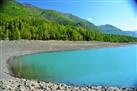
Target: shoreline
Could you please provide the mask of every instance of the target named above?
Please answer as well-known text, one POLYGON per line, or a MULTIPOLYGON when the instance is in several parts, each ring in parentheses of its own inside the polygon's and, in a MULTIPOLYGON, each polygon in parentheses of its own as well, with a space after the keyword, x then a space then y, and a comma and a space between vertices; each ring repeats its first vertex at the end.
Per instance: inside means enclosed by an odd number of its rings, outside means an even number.
POLYGON ((18 57, 28 55, 36 54, 47 53, 58 52, 71 51, 85 50, 90 50, 94 49, 92 50, 97 49, 103 49, 117 47, 125 47, 131 45, 135 45, 133 44, 126 44, 122 45, 118 45, 105 47, 91 48, 87 48, 83 49, 85 48, 79 49, 71 49, 57 50, 52 50, 48 51, 46 50, 42 51, 40 50, 41 51, 37 50, 39 51, 37 52, 28 53, 16 56, 14 56, 8 59, 10 60, 7 60, 7 62, 11 60, 11 61, 15 58, 13 57, 18 57), (12 58, 13 58, 13 59, 12 60, 12 58))
MULTIPOLYGON (((8 83, 9 87, 13 84, 9 83, 12 82, 14 83, 14 80, 18 82, 18 81, 22 81, 21 78, 16 78, 10 75, 11 74, 8 69, 8 67, 7 60, 8 60, 14 56, 29 55, 35 53, 52 52, 58 51, 62 51, 79 50, 91 49, 104 48, 117 47, 130 45, 134 43, 112 43, 106 42, 90 41, 57 41, 53 40, 49 41, 33 40, 21 40, 17 41, 17 40, 15 41, 2 41, 2 42, 0 50, 2 50, 1 57, 2 57, 0 63, 1 70, 0 71, 0 86, 1 88, 1 84, 8 83)), ((35 81, 33 80, 25 80, 28 81, 35 81)), ((23 91, 30 91, 28 90, 20 90, 23 91)), ((15 82, 17 86, 17 84, 20 84, 15 82)), ((54 85, 55 85, 55 83, 51 83, 54 85)), ((9 90, 5 90, 3 91, 7 91, 9 90)), ((119 90, 117 91, 121 91, 123 90, 119 90)), ((11 89, 10 91, 12 91, 11 89)), ((87 89, 86 91, 88 91, 87 89)), ((101 89, 100 91, 102 91, 101 89)))

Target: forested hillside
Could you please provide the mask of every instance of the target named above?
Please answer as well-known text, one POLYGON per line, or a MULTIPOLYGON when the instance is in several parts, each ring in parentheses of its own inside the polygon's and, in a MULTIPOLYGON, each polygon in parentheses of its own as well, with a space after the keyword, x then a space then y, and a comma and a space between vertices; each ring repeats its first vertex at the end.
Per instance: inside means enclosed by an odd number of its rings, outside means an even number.
POLYGON ((81 40, 85 40, 90 41, 94 40, 98 41, 117 42, 136 42, 137 40, 137 38, 128 36, 119 35, 107 34, 101 33, 99 29, 93 24, 89 22, 71 14, 61 13, 54 10, 48 10, 40 9, 36 7, 29 5, 18 3, 16 1, 12 0, 8 0, 8 1, 5 6, 5 7, 0 10, 0 38, 3 39, 18 40, 16 39, 43 40, 75 40, 73 41, 81 40))

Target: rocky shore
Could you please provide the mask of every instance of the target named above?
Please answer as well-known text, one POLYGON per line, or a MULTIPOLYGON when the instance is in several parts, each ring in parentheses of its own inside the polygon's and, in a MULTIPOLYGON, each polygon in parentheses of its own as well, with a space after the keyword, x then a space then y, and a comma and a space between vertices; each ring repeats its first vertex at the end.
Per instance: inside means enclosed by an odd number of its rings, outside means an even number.
POLYGON ((137 89, 135 88, 125 88, 111 87, 93 86, 80 87, 72 85, 68 85, 64 84, 47 82, 42 81, 30 80, 22 79, 13 77, 10 73, 8 69, 7 60, 8 60, 14 56, 19 56, 21 55, 34 53, 46 51, 66 50, 82 49, 97 48, 110 47, 127 45, 127 43, 112 43, 106 42, 88 41, 49 41, 29 40, 10 41, 6 40, 8 41, 0 41, 0 91, 137 91, 137 89))
POLYGON ((17 79, 11 80, 12 79, 4 81, 1 80, 0 82, 0 86, 2 91, 137 91, 137 89, 135 88, 126 88, 110 87, 94 86, 79 87, 79 86, 68 85, 59 83, 54 83, 42 81, 30 80, 15 78, 17 79))

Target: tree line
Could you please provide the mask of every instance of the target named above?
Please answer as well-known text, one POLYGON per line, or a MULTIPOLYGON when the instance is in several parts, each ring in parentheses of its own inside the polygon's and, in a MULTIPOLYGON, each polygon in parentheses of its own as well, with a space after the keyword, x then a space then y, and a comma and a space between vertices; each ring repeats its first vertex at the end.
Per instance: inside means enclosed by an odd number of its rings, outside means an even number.
POLYGON ((132 37, 128 36, 120 35, 107 34, 96 32, 90 31, 85 29, 81 27, 78 27, 70 25, 57 24, 57 23, 49 21, 45 19, 33 16, 12 16, 4 14, 0 14, 0 39, 6 40, 4 39, 15 40, 21 39, 36 40, 64 40, 81 41, 93 41, 93 40, 97 41, 114 42, 136 42, 137 40, 137 38, 132 37))

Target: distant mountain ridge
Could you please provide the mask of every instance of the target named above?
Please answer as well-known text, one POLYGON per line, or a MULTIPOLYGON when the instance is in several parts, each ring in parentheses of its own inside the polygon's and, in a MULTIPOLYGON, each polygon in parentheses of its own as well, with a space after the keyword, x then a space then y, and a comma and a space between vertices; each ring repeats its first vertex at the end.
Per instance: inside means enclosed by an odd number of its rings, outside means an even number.
POLYGON ((109 34, 115 34, 122 35, 126 35, 130 36, 137 37, 136 33, 134 32, 128 31, 124 31, 112 25, 108 24, 104 25, 101 25, 97 27, 99 28, 101 32, 109 34))
POLYGON ((101 25, 97 27, 102 31, 102 32, 110 34, 115 34, 126 35, 128 33, 126 33, 120 29, 112 25, 108 24, 104 25, 101 25))
POLYGON ((137 30, 135 31, 124 31, 129 35, 135 37, 137 37, 137 30))

